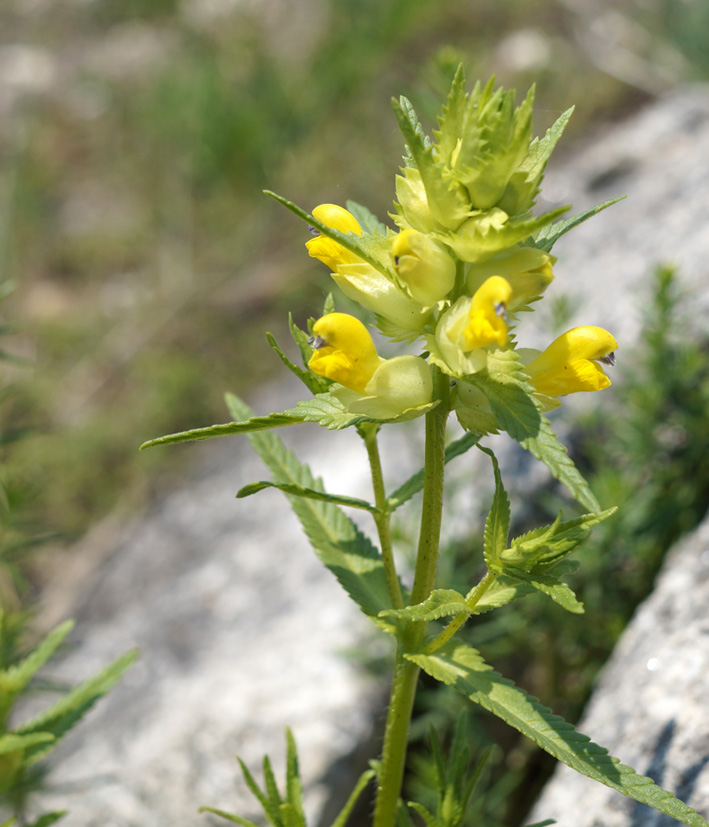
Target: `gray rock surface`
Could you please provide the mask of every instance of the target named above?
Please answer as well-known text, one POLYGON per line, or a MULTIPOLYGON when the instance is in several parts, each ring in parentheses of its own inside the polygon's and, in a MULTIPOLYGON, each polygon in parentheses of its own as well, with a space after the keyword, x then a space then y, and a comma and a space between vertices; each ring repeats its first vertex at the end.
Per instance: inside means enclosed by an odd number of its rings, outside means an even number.
MULTIPOLYGON (((283 727, 290 723, 301 746, 310 812, 319 812, 329 795, 323 784, 329 764, 369 739, 380 690, 338 652, 367 634, 365 624, 309 550, 283 499, 274 491, 240 503, 232 496, 243 483, 266 476, 244 441, 226 439, 212 445, 183 447, 202 459, 200 474, 153 508, 145 518, 103 541, 95 570, 77 578, 76 600, 60 614, 77 617, 76 650, 62 663, 62 675, 84 677, 129 647, 140 646, 142 661, 65 744, 53 780, 57 792, 44 803, 69 808, 66 827, 136 827, 140 825, 183 827, 197 822, 196 808, 204 803, 250 814, 233 756, 239 754, 253 767, 266 751, 281 765, 283 727)), ((566 295, 577 309, 572 323, 597 324, 613 330, 620 342, 619 359, 638 338, 640 302, 647 293, 652 268, 661 260, 678 262, 682 281, 692 292, 692 323, 704 331, 709 303, 709 233, 706 228, 709 211, 709 92, 699 88, 678 92, 618 126, 612 127, 548 172, 546 192, 552 202, 574 202, 575 211, 623 193, 629 197, 563 239, 554 250, 560 259, 548 298, 566 295)), ((644 770, 652 763, 661 735, 671 753, 674 776, 661 779, 670 786, 696 775, 695 795, 707 795, 709 779, 685 745, 691 741, 706 755, 708 735, 684 717, 685 684, 675 677, 660 640, 666 626, 663 616, 647 619, 648 635, 657 645, 641 657, 642 675, 656 690, 656 706, 669 716, 645 746, 644 770), (657 658, 662 668, 647 670, 649 659, 657 658)), ((323 434, 306 426, 286 435, 319 472, 329 467, 331 490, 366 495, 366 470, 356 436, 347 433, 323 434)), ((546 345, 544 300, 532 324, 519 326, 525 345, 546 345)), ((686 665, 683 681, 706 681, 707 669, 691 674, 697 647, 691 646, 680 655, 686 665)), ((598 397, 578 395, 563 404, 566 417, 598 397)), ((469 524, 469 509, 451 509, 449 525, 469 524)), ((629 703, 637 728, 645 726, 642 705, 629 703)), ((399 471, 407 452, 397 443, 390 451, 399 471)), ((530 468, 516 453, 508 457, 508 467, 530 468)), ((299 396, 299 390, 285 385, 286 406, 299 396)), ((532 462, 534 480, 547 480, 547 472, 532 462)), ((597 811, 598 824, 612 823, 597 811)), ((689 601, 681 595, 677 612, 689 601)))
MULTIPOLYGON (((709 517, 691 536, 676 546, 668 556, 651 595, 637 611, 601 675, 579 729, 631 767, 655 780, 709 819, 709 517)), ((560 765, 530 815, 529 823, 548 818, 555 818, 561 827, 670 827, 678 822, 569 770, 560 765)))

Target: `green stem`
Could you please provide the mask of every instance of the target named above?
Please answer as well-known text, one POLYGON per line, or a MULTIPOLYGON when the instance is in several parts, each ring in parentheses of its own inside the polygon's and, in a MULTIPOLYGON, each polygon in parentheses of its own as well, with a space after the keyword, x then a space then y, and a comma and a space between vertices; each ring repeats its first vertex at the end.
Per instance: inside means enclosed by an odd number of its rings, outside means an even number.
MULTIPOLYGON (((441 633, 427 645, 425 650, 426 654, 431 654, 443 646, 464 624, 470 616, 468 613, 462 612, 454 617, 441 633)), ((495 580, 497 576, 488 571, 482 579, 466 598, 466 604, 471 611, 474 608, 485 593, 495 580)))
MULTIPOLYGON (((409 623, 402 631, 397 646, 396 662, 385 730, 373 827, 394 827, 404 772, 411 715, 416 691, 419 668, 405 657, 406 653, 420 648, 425 637, 426 623, 409 623)), ((412 604, 423 602, 433 590, 438 559, 441 523, 442 519, 446 421, 450 410, 448 377, 433 367, 434 399, 440 399, 439 404, 426 415, 426 436, 422 514, 417 558, 411 600, 412 604)))
POLYGON ((375 501, 378 511, 374 516, 379 538, 386 579, 393 609, 401 609, 404 605, 394 559, 392 546, 390 522, 391 514, 387 500, 377 439, 378 428, 360 429, 367 451, 370 465, 375 501))

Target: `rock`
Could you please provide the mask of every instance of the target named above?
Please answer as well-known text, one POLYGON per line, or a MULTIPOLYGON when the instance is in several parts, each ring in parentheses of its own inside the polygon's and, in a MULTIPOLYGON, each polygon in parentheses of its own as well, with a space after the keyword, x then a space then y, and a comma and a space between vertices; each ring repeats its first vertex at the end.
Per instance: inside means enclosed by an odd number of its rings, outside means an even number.
MULTIPOLYGON (((691 535, 676 546, 668 556, 651 595, 638 609, 601 675, 590 702, 578 728, 616 757, 671 791, 705 817, 709 817, 709 717, 707 710, 709 663, 709 518, 691 535)), ((678 822, 560 765, 529 816, 529 824, 549 817, 574 827, 670 827, 678 822)))

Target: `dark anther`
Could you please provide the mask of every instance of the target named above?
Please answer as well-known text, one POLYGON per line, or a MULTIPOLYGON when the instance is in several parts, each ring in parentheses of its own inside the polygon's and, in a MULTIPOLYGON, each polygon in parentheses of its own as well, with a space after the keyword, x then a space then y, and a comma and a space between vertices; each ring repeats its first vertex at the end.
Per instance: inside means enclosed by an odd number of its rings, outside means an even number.
POLYGON ((312 347, 318 350, 326 346, 327 346, 327 342, 320 336, 311 336, 308 340, 308 344, 312 347))
POLYGON ((320 235, 320 231, 316 228, 311 225, 308 225, 308 230, 311 234, 315 236, 319 236, 320 235))
POLYGON ((601 358, 600 361, 605 364, 611 366, 615 366, 616 360, 615 353, 611 352, 606 356, 601 358))
POLYGON ((399 264, 399 257, 397 256, 394 257, 394 262, 395 266, 398 266, 399 264))
POLYGON ((505 304, 501 302, 494 305, 494 309, 497 316, 501 317, 505 315, 506 309, 505 304))

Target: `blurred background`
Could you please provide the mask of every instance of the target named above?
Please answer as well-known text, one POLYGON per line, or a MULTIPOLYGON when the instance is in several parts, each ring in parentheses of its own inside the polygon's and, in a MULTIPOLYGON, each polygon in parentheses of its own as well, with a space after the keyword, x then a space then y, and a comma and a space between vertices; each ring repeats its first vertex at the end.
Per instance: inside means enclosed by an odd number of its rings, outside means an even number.
MULTIPOLYGON (((403 147, 389 104, 392 95, 406 94, 430 131, 456 65, 463 61, 470 80, 496 75, 499 83, 522 92, 537 83, 536 134, 543 132, 570 104, 578 107, 556 156, 681 84, 709 77, 709 4, 704 0, 240 0, 4 0, 0 6, 0 261, 3 394, 0 415, 4 528, 2 599, 29 603, 52 572, 51 556, 33 552, 44 540, 68 546, 109 513, 136 513, 156 492, 178 484, 190 451, 137 452, 138 444, 159 434, 227 420, 221 396, 228 390, 245 396, 277 374, 281 365, 266 346, 265 329, 285 340, 289 310, 300 324, 319 311, 330 286, 324 267, 306 256, 304 225, 261 193, 267 187, 305 207, 354 198, 384 218, 392 205, 394 177, 403 147)), ((604 643, 579 667, 583 674, 565 713, 577 715, 595 669, 630 611, 619 595, 617 612, 607 611, 604 643)), ((667 326, 673 299, 658 281, 657 319, 667 326)), ((709 387, 698 351, 690 365, 692 386, 709 387)), ((651 424, 649 431, 635 450, 652 461, 651 424)), ((605 476, 606 486, 627 489, 627 478, 605 476)), ((648 400, 638 396, 637 410, 648 416, 648 400)), ((499 800, 516 784, 506 776, 499 800)), ((678 465, 672 479, 681 478, 686 466, 678 465)))

